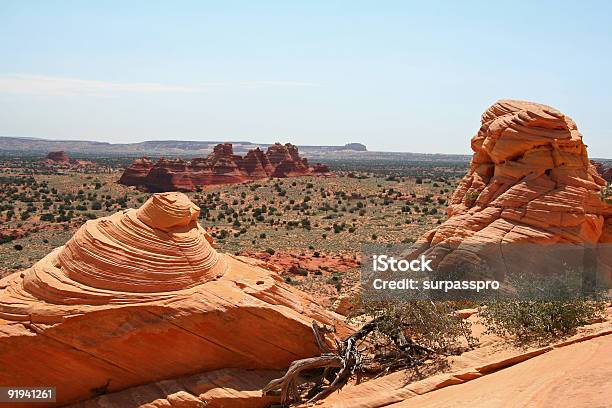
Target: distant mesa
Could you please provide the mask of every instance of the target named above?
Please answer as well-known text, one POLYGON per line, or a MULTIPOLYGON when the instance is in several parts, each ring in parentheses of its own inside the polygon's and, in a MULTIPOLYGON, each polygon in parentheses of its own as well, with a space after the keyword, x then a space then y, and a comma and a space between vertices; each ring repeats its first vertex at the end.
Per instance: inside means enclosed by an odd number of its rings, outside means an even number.
POLYGON ((360 143, 348 143, 343 146, 343 150, 363 151, 367 151, 367 149, 365 145, 360 143))
MULTIPOLYGON (((232 143, 235 154, 245 155, 249 149, 259 148, 265 150, 272 144, 252 142, 243 140, 208 141, 204 140, 193 141, 185 140, 153 140, 129 143, 115 143, 81 140, 49 140, 41 138, 32 138, 0 136, 0 151, 39 153, 46 154, 50 151, 61 151, 78 153, 79 155, 102 156, 134 156, 153 155, 157 157, 165 156, 172 157, 178 156, 185 157, 201 157, 209 153, 215 145, 226 142, 232 143)), ((367 152, 366 147, 360 143, 349 143, 342 145, 300 145, 299 150, 309 158, 320 157, 340 157, 351 156, 358 152, 367 152)))
POLYGON ((297 147, 289 143, 284 144, 276 143, 264 151, 259 148, 249 150, 245 156, 235 155, 231 143, 223 143, 215 146, 212 153, 205 158, 195 158, 190 161, 161 158, 155 164, 147 158, 141 158, 134 161, 124 172, 119 181, 121 184, 140 187, 152 192, 181 191, 193 191, 199 186, 231 184, 253 181, 269 177, 281 178, 311 175, 321 176, 331 174, 329 169, 326 165, 318 163, 313 166, 309 165, 307 159, 300 156, 297 147))

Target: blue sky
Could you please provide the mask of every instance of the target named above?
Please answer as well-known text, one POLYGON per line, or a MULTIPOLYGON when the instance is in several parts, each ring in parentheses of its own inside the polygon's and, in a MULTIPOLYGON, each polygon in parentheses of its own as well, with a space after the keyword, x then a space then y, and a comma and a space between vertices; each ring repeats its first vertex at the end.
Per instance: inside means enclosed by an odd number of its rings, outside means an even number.
POLYGON ((593 157, 612 157, 612 80, 612 2, 525 2, 295 1, 165 1, 0 1, 0 135, 126 142, 158 139, 211 140, 289 141, 298 144, 339 144, 362 141, 372 150, 455 153, 469 153, 469 138, 478 130, 481 112, 500 98, 526 99, 552 105, 575 119, 593 157))

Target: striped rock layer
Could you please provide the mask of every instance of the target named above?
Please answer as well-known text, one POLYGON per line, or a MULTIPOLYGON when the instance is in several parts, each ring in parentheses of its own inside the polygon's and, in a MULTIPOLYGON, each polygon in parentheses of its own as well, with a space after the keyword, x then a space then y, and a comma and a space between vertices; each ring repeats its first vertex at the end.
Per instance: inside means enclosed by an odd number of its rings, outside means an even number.
POLYGON ((56 249, 29 269, 0 280, 0 384, 8 386, 57 386, 58 405, 81 401, 100 394, 163 380, 230 368, 239 370, 283 370, 296 358, 315 356, 318 352, 310 327, 313 320, 338 327, 341 333, 347 329, 334 314, 324 310, 306 295, 285 284, 276 273, 258 266, 258 261, 226 255, 214 250, 210 236, 197 224, 199 209, 182 193, 154 194, 141 208, 124 211, 108 217, 87 221, 64 246, 56 249))
POLYGON ((138 186, 152 192, 175 191, 192 191, 201 186, 239 183, 257 180, 269 177, 281 178, 311 175, 329 175, 330 171, 326 165, 318 163, 311 167, 306 159, 299 155, 297 147, 289 143, 283 145, 279 143, 269 146, 265 152, 259 148, 252 149, 244 156, 234 154, 232 143, 217 144, 210 155, 204 158, 195 158, 190 161, 179 159, 160 159, 154 164, 146 158, 137 159, 131 166, 126 169, 118 182, 125 185, 138 186))
POLYGON ((598 266, 609 276, 612 263, 612 206, 602 198, 602 189, 606 184, 588 158, 586 146, 574 120, 552 107, 532 102, 512 100, 500 100, 487 109, 482 115, 480 128, 471 141, 473 156, 469 170, 458 186, 449 203, 448 220, 417 240, 418 253, 430 253, 436 265, 452 266, 462 258, 478 258, 480 250, 497 248, 504 268, 509 268, 511 261, 504 260, 504 250, 511 249, 517 255, 517 244, 531 244, 531 248, 548 248, 555 243, 559 247, 588 246, 599 253, 598 266))

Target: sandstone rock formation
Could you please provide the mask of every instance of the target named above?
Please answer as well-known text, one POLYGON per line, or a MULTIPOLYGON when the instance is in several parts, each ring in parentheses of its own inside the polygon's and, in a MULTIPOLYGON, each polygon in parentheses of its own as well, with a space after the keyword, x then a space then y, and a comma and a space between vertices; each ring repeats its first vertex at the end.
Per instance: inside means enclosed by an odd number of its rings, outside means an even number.
MULTIPOLYGON (((141 208, 122 211, 108 217, 87 221, 64 246, 56 249, 25 272, 10 275, 0 281, 0 382, 4 386, 57 386, 58 405, 76 402, 104 393, 153 382, 229 368, 256 371, 285 369, 294 359, 317 355, 318 350, 311 332, 312 319, 338 328, 340 335, 348 330, 333 313, 324 310, 310 298, 288 285, 274 272, 261 268, 255 261, 219 253, 211 245, 212 239, 197 222, 199 210, 183 193, 154 194, 141 208)), ((228 398, 227 392, 202 392, 207 403, 219 398, 228 398)), ((233 386, 240 388, 240 381, 236 380, 233 386)))
POLYGON ((47 155, 41 162, 42 165, 50 167, 50 169, 57 169, 55 168, 63 169, 82 170, 86 170, 87 168, 96 167, 96 164, 86 160, 76 159, 71 159, 68 154, 64 151, 50 151, 47 155))
POLYGON ((303 175, 308 173, 309 171, 307 159, 299 156, 297 147, 288 143, 283 145, 276 143, 267 149, 267 155, 271 164, 275 167, 271 177, 287 177, 303 175))
POLYGON ((130 186, 136 186, 141 185, 145 182, 146 178, 153 166, 153 164, 147 157, 143 157, 136 160, 125 170, 120 179, 119 183, 130 186))
POLYGON ((46 159, 49 161, 57 163, 68 163, 70 160, 69 156, 63 151, 53 151, 48 153, 46 159))
MULTIPOLYGON (((473 314, 468 318, 473 334, 480 339, 478 347, 446 359, 445 364, 427 363, 420 367, 417 373, 411 369, 401 370, 369 380, 350 383, 315 406, 323 408, 352 408, 463 407, 552 407, 559 406, 588 407, 607 406, 603 401, 609 398, 612 353, 608 352, 612 344, 612 327, 609 308, 605 321, 579 328, 575 335, 543 346, 537 343, 525 344, 508 343, 507 339, 488 332, 479 317, 473 314), (508 405, 509 401, 521 401, 517 404, 508 405)), ((307 403, 299 406, 305 408, 307 403)))
MULTIPOLYGON (((612 383, 608 380, 612 374, 612 354, 610 350, 612 339, 610 335, 553 350, 540 356, 475 380, 447 387, 428 393, 414 394, 402 402, 385 406, 389 408, 434 408, 445 407, 466 408, 501 408, 510 406, 521 407, 604 407, 608 405, 612 391, 612 383)), ((359 405, 344 405, 355 408, 359 405)), ((339 404, 334 408, 340 408, 339 404)))
MULTIPOLYGON (((512 244, 533 244, 540 248, 552 244, 584 246, 593 245, 604 249, 599 258, 600 268, 609 268, 612 262, 610 247, 612 240, 612 206, 601 199, 601 190, 605 183, 589 160, 585 145, 574 121, 552 107, 525 101, 499 100, 482 114, 481 127, 470 143, 474 153, 468 173, 459 184, 450 201, 448 211, 449 219, 437 228, 424 235, 418 242, 418 253, 428 253, 439 267, 456 265, 461 259, 476 263, 483 247, 496 248, 502 264, 498 271, 511 268, 510 261, 504 258, 504 251, 512 244)), ((524 260, 528 265, 532 260, 523 253, 524 260)))
POLYGON ((318 163, 313 167, 309 166, 307 159, 300 157, 296 147, 288 143, 284 145, 277 143, 269 147, 265 153, 258 148, 250 150, 244 157, 234 154, 232 144, 226 143, 215 146, 212 153, 207 158, 196 158, 189 162, 179 159, 160 159, 155 165, 145 159, 136 160, 131 166, 127 168, 118 182, 122 184, 140 186, 152 192, 177 191, 192 191, 199 186, 240 183, 247 181, 252 181, 268 177, 276 177, 281 178, 308 175, 326 175, 330 173, 327 166, 318 163))
POLYGON ((275 396, 263 396, 261 390, 270 380, 282 376, 282 371, 266 370, 223 369, 179 378, 151 383, 108 394, 72 405, 68 408, 168 408, 172 407, 191 408, 249 408, 267 408, 279 401, 275 396))

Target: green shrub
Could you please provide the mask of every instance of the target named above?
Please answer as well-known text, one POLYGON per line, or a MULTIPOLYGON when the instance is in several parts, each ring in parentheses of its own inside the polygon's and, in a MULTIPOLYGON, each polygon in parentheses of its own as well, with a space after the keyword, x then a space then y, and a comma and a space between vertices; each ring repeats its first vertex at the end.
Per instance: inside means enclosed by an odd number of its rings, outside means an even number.
POLYGON ((414 343, 438 353, 446 354, 459 352, 467 345, 474 346, 478 340, 472 337, 470 323, 456 315, 452 303, 448 302, 418 301, 403 301, 374 302, 363 302, 361 309, 357 313, 363 313, 377 320, 377 334, 384 336, 376 341, 384 343, 385 339, 397 339, 399 335, 405 337, 410 344, 414 343))
POLYGON ((49 213, 43 213, 45 214, 41 214, 40 219, 42 221, 53 222, 55 219, 54 215, 49 213))
POLYGON ((469 203, 474 203, 478 198, 480 194, 479 192, 474 190, 471 190, 465 193, 465 195, 466 201, 469 203))
POLYGON ((480 313, 483 318, 489 332, 504 336, 509 335, 514 336, 519 340, 530 340, 547 338, 572 333, 577 327, 588 324, 603 315, 605 303, 583 298, 576 298, 568 300, 513 300, 507 299, 488 303, 486 308, 480 313))
POLYGON ((512 280, 516 294, 512 297, 502 297, 486 303, 486 307, 480 313, 489 332, 504 336, 508 335, 515 336, 517 340, 524 341, 548 338, 572 333, 577 327, 590 323, 604 315, 605 304, 603 293, 595 288, 585 293, 582 275, 567 269, 558 275, 541 277, 533 276, 522 277, 512 280))

